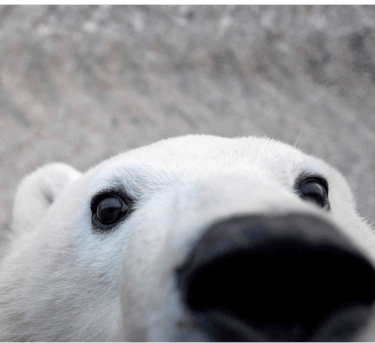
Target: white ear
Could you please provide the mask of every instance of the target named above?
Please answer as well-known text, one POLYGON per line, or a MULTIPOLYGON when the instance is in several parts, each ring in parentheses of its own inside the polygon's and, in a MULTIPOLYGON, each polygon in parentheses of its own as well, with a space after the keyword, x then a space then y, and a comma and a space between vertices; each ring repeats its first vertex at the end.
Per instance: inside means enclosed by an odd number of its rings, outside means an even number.
POLYGON ((24 178, 18 187, 14 202, 12 223, 11 228, 12 234, 19 235, 30 231, 40 223, 50 206, 61 191, 70 183, 78 178, 82 174, 70 166, 63 163, 52 163, 38 169, 24 178))

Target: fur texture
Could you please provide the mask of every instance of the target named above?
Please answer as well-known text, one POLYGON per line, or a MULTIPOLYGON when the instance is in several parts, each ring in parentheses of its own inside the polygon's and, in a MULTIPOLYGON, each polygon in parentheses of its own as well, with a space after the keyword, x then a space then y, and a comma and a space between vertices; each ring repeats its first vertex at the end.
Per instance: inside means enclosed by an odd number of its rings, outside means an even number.
MULTIPOLYGON (((51 164, 37 170, 22 181, 15 196, 11 246, 0 266, 0 341, 74 341, 151 340, 162 341, 206 339, 204 335, 188 328, 180 329, 185 316, 173 276, 175 269, 182 264, 194 243, 210 223, 233 215, 254 213, 258 214, 298 212, 315 214, 334 224, 370 259, 375 263, 375 237, 371 227, 357 212, 351 191, 341 174, 324 162, 283 143, 265 138, 252 137, 231 139, 212 136, 194 135, 169 139, 115 156, 82 174, 63 163, 51 164), (135 200, 132 214, 111 231, 100 234, 93 229, 90 206, 92 197, 102 190, 121 189, 135 200), (295 181, 301 173, 319 174, 328 180, 331 211, 324 211, 313 204, 301 200, 294 192, 295 181)), ((364 339, 373 339, 370 326, 363 334, 364 339)))

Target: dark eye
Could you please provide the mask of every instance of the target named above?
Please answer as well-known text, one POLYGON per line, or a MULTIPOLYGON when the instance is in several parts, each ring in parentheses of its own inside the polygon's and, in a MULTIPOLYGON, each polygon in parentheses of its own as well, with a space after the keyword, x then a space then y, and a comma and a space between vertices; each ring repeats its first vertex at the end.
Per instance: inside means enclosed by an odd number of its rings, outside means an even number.
POLYGON ((104 194, 100 195, 98 199, 94 199, 91 206, 93 224, 99 228, 105 230, 109 230, 125 216, 130 211, 130 207, 128 203, 121 197, 116 194, 104 194))
POLYGON ((315 202, 319 207, 326 209, 330 209, 330 206, 328 196, 328 186, 326 181, 322 179, 318 178, 307 179, 302 181, 298 186, 297 193, 302 199, 315 202))

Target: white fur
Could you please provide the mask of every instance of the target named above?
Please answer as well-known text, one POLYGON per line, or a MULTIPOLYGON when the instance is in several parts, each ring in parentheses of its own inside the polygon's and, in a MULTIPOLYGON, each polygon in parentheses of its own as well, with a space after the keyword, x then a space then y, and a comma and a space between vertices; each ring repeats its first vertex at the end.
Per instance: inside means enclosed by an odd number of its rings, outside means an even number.
MULTIPOLYGON (((65 164, 52 164, 37 170, 22 181, 15 198, 12 229, 14 233, 10 248, 0 266, 0 341, 45 341, 174 340, 182 338, 173 333, 178 321, 183 320, 184 315, 172 276, 174 269, 183 263, 193 244, 207 225, 221 218, 242 213, 278 213, 299 212, 312 213, 325 218, 339 228, 375 263, 375 237, 370 226, 358 215, 350 189, 343 177, 334 169, 319 159, 304 154, 297 149, 277 141, 256 137, 230 139, 212 136, 194 135, 169 139, 116 156, 81 174, 65 164), (124 188, 136 201, 135 211, 119 227, 105 234, 97 234, 92 230, 90 204, 93 194, 115 185, 124 188), (294 181, 301 172, 319 173, 328 180, 331 211, 326 212, 314 205, 301 200, 293 191, 294 181)), ((205 337, 186 336, 190 339, 205 337)))

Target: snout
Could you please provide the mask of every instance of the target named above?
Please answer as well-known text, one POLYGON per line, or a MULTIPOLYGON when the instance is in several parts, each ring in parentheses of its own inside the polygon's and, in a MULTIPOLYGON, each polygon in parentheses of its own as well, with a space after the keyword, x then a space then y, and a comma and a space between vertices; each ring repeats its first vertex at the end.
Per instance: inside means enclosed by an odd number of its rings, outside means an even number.
POLYGON ((185 307, 196 319, 209 337, 217 341, 346 341, 354 338, 366 325, 372 313, 375 296, 375 273, 373 267, 361 253, 334 226, 323 219, 311 215, 299 214, 289 214, 280 216, 251 215, 230 218, 212 225, 205 232, 178 272, 179 287, 185 307))

